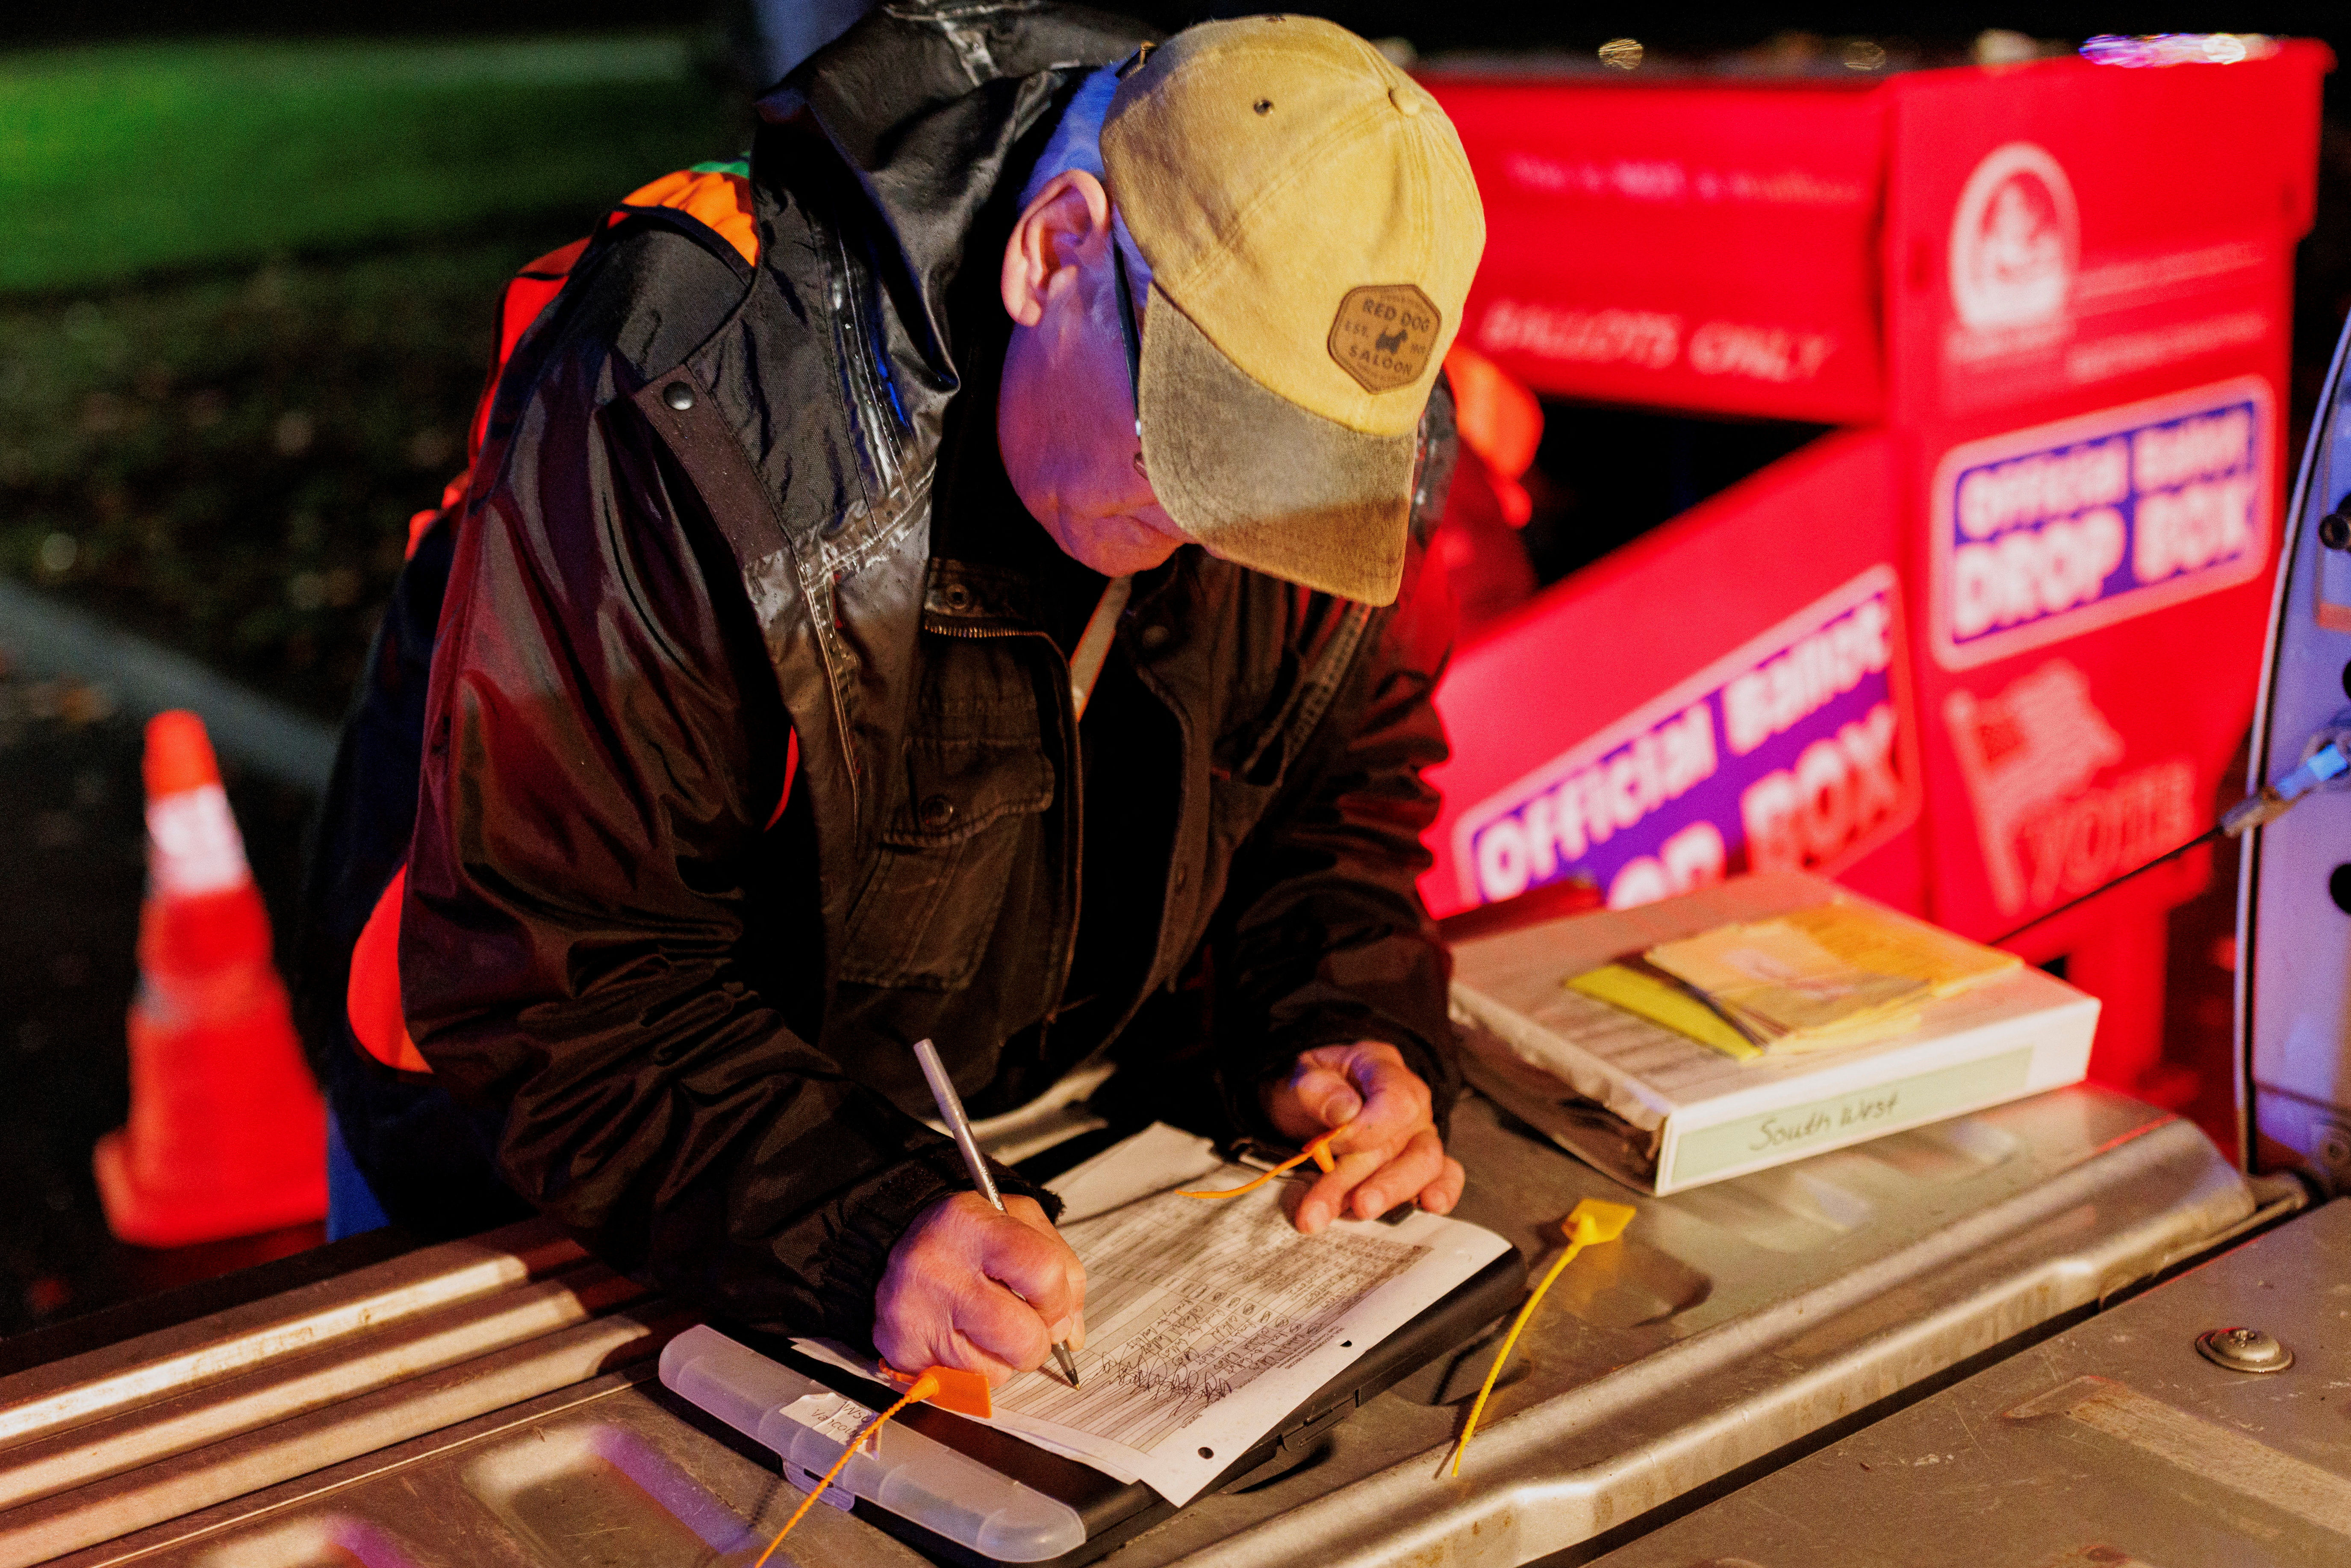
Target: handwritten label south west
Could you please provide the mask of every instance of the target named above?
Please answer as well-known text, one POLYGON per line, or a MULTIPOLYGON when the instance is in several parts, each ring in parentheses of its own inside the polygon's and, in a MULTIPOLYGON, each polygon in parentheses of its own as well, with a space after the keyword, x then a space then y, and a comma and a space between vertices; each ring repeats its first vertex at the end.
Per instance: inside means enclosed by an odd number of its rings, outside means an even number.
POLYGON ((1661 1186, 1678 1186, 1719 1174, 1764 1166, 1797 1155, 1865 1139, 2011 1098, 2023 1090, 2031 1071, 2032 1050, 2028 1047, 1977 1061, 1967 1061, 1799 1104, 1746 1115, 1680 1133, 1661 1162, 1661 1186))
POLYGON ((1834 1133, 1844 1133, 1862 1126, 1891 1121, 1901 1101, 1899 1089, 1891 1089, 1852 1097, 1829 1108, 1818 1107, 1785 1117, 1766 1114, 1758 1124, 1747 1147, 1754 1154, 1801 1144, 1834 1133))

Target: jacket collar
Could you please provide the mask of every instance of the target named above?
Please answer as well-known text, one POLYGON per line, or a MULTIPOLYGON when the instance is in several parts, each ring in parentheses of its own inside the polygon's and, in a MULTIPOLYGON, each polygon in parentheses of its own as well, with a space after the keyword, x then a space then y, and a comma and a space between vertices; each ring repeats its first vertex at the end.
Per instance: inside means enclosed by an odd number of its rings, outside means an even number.
POLYGON ((769 125, 803 125, 823 138, 857 183, 894 247, 890 284, 909 336, 935 373, 951 385, 955 372, 949 304, 970 236, 993 204, 1009 204, 1082 74, 1131 54, 1148 31, 1115 17, 1029 0, 891 0, 798 68, 758 103, 758 113, 769 125))

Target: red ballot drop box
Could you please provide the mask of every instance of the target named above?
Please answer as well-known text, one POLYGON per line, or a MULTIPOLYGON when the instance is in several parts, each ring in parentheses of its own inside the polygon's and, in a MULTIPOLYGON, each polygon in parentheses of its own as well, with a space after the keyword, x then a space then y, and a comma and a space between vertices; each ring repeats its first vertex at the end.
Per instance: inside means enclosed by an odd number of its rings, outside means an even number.
MULTIPOLYGON (((1850 79, 1430 73, 1424 78, 1458 126, 1485 197, 1490 235, 1460 340, 1544 396, 1840 427, 1546 589, 1461 648, 1437 697, 1453 745, 1424 894, 1440 916, 1580 877, 1624 906, 1753 868, 1808 867, 1977 938, 1993 938, 2199 831, 2243 781, 2228 772, 2250 726, 2283 504, 2292 251, 2311 221, 2324 47, 2255 41, 2241 62, 2127 69, 2071 58, 1850 79)), ((2017 945, 2105 1001, 2093 1076, 2147 1092, 2160 1054, 2168 911, 2209 882, 2202 852, 2033 931, 2017 945)))

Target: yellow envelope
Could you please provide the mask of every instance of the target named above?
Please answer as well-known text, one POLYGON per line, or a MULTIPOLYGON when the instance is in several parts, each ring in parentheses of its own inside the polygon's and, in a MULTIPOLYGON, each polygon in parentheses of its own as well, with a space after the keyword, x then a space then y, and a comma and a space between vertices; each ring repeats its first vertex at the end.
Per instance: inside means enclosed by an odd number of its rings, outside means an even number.
POLYGON ((2022 961, 2014 955, 1985 946, 1920 923, 1896 918, 1869 906, 1844 903, 1833 903, 1791 912, 1778 917, 1801 930, 1835 957, 1858 969, 1913 977, 1926 981, 1938 997, 1953 994, 1980 981, 2017 967, 2022 961))
POLYGON ((1655 1022, 1742 1061, 1761 1055, 1760 1049, 1701 1002, 1668 982, 1617 963, 1566 979, 1565 986, 1601 1002, 1655 1022))
POLYGON ((1844 1028, 1895 1013, 1932 995, 1932 987, 1922 978, 1861 968, 1850 965, 1792 923, 1777 918, 1756 923, 1727 925, 1649 949, 1646 960, 1744 1018, 1758 1021, 1771 1037, 1844 1028))

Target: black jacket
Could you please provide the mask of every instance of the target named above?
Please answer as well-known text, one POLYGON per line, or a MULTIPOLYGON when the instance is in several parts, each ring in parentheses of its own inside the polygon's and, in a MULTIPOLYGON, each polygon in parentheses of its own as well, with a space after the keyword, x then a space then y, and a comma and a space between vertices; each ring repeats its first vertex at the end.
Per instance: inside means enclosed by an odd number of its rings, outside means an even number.
MULTIPOLYGON (((943 516, 956 468, 993 440, 995 277, 1022 180, 1083 74, 1133 50, 1127 26, 1053 5, 895 5, 871 16, 767 99, 752 158, 756 265, 684 217, 607 229, 508 363, 455 538, 431 540, 403 580, 350 725, 312 875, 307 1015, 348 1142, 395 1218, 443 1231, 497 1217, 479 1197, 484 1165, 617 1265, 748 1326, 865 1338, 885 1254, 920 1207, 966 1182, 949 1145, 919 1124, 928 1105, 904 1042, 932 1033, 977 1115, 1015 1105, 1104 1042, 1184 1063, 1246 1122, 1261 1082, 1309 1046, 1369 1037, 1396 1042, 1447 1104, 1455 1085, 1444 999, 1446 962, 1414 890, 1436 801, 1417 775, 1444 752, 1429 698, 1450 619, 1413 588, 1390 610, 1347 605, 1186 549, 1139 582, 1114 656, 1141 736, 1163 737, 1145 788, 1165 866, 1123 911, 1138 936, 1115 992, 1071 1006, 1084 801, 1057 622, 1085 573, 984 518, 943 516), (410 858, 400 953, 403 1012, 434 1077, 408 1082, 356 1057, 335 1009, 351 937, 404 851, 410 858), (792 733, 799 767, 783 817, 769 825, 792 733)), ((1426 438, 1422 503, 1441 502, 1451 435, 1426 438)))

